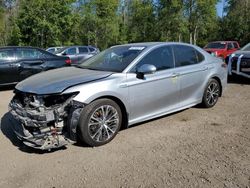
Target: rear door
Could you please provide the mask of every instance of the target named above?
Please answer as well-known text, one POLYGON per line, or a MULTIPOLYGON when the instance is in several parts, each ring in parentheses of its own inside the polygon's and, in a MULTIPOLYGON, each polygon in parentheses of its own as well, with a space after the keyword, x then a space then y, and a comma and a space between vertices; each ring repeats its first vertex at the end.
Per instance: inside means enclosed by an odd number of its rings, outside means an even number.
POLYGON ((196 103, 200 100, 202 99, 204 88, 204 86, 208 72, 209 68, 208 67, 205 63, 205 59, 203 55, 194 48, 190 46, 182 45, 174 45, 173 48, 175 56, 175 64, 176 68, 175 70, 177 75, 178 75, 180 82, 180 102, 181 106, 192 105, 190 104, 196 103))
POLYGON ((81 60, 85 60, 93 56, 94 55, 91 55, 88 48, 86 47, 79 47, 78 50, 79 48, 78 62, 83 61, 81 60))
POLYGON ((44 54, 39 51, 38 49, 32 48, 17 48, 16 53, 17 63, 20 65, 19 70, 19 81, 20 81, 32 75, 40 72, 43 71, 43 70, 45 66, 45 59, 44 54))
POLYGON ((78 48, 74 47, 72 47, 68 48, 65 52, 65 53, 71 60, 72 64, 76 64, 78 61, 78 48))
POLYGON ((0 52, 0 85, 8 84, 18 82, 18 70, 20 65, 17 63, 16 62, 16 58, 14 53, 14 49, 1 49, 0 52))

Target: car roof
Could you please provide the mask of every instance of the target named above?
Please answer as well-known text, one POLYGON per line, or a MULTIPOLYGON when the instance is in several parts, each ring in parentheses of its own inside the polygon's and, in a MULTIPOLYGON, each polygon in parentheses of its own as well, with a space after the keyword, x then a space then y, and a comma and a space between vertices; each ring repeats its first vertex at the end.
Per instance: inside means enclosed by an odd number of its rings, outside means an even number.
POLYGON ((65 46, 62 48, 66 48, 77 47, 91 47, 93 46, 82 45, 84 46, 79 45, 76 45, 72 46, 65 46))
POLYGON ((0 47, 0 49, 8 49, 21 48, 32 49, 36 49, 43 50, 41 48, 28 46, 3 46, 5 47, 0 47))
POLYGON ((164 45, 182 45, 191 46, 195 46, 187 43, 177 42, 144 42, 142 43, 131 43, 119 45, 112 46, 112 47, 121 46, 128 46, 143 47, 141 46, 146 47, 153 47, 162 45, 166 44, 164 45))
POLYGON ((213 41, 208 43, 215 43, 220 42, 227 43, 234 42, 239 43, 236 41, 213 41))

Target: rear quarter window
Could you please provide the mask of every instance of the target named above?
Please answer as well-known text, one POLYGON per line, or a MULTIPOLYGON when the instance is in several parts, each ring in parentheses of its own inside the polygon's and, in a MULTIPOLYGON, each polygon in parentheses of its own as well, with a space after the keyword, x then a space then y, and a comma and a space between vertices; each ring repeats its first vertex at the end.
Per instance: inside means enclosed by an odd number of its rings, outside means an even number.
POLYGON ((202 53, 198 52, 200 51, 194 50, 196 51, 197 59, 198 63, 199 63, 205 60, 205 58, 202 53))
POLYGON ((88 48, 86 47, 81 47, 77 48, 79 49, 79 51, 80 54, 84 53, 88 53, 88 48))

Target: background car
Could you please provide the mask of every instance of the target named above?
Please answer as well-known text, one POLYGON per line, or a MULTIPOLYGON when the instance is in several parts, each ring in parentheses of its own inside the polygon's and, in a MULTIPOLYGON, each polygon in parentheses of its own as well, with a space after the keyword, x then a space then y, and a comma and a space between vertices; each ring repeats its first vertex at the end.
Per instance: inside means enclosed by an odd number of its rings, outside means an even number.
POLYGON ((250 78, 250 43, 246 44, 241 50, 234 52, 228 59, 228 65, 229 75, 235 74, 248 78, 250 78))
POLYGON ((4 85, 13 84, 18 82, 30 76, 39 72, 70 65, 71 61, 68 57, 60 57, 38 48, 28 47, 5 47, 0 49, 0 85, 4 85))
POLYGON ((68 56, 71 60, 73 65, 74 64, 78 64, 80 62, 84 62, 82 61, 86 60, 91 57, 99 53, 100 52, 99 49, 91 46, 72 46, 70 47, 65 47, 55 52, 56 55, 63 56, 68 56))
POLYGON ((215 42, 212 42, 207 44, 204 48, 204 50, 211 54, 215 54, 213 55, 222 58, 223 60, 227 59, 225 58, 230 55, 234 52, 240 48, 239 43, 235 41, 219 41, 215 42))
POLYGON ((59 50, 63 48, 64 47, 51 47, 45 50, 49 52, 51 53, 54 53, 59 50))
POLYGON ((222 60, 212 56, 200 48, 195 46, 182 43, 139 43, 116 46, 110 48, 100 53, 77 66, 49 71, 29 78, 18 84, 15 89, 15 95, 10 104, 11 113, 16 121, 13 126, 19 138, 23 140, 28 146, 40 149, 47 150, 60 147, 68 143, 77 141, 77 135, 86 143, 91 146, 99 146, 110 142, 116 135, 122 126, 127 127, 134 124, 191 107, 200 103, 207 108, 214 107, 227 83, 227 69, 222 60))

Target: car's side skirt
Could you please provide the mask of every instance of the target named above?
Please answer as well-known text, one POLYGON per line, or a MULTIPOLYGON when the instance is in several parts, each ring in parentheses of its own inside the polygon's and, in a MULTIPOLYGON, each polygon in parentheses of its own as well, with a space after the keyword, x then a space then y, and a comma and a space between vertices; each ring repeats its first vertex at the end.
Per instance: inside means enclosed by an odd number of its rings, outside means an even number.
POLYGON ((200 100, 196 101, 190 104, 180 107, 172 109, 169 110, 164 112, 151 115, 144 117, 131 120, 129 120, 128 127, 129 127, 134 124, 142 122, 156 118, 169 114, 179 111, 189 108, 201 103, 202 101, 203 100, 200 100))

